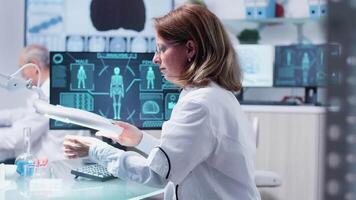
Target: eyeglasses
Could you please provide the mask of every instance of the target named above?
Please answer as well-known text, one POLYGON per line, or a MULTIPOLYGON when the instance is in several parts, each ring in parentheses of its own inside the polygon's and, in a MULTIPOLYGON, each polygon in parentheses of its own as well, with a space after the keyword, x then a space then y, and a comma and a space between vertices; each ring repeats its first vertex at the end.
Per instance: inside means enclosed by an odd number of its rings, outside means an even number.
POLYGON ((155 51, 155 52, 157 55, 161 55, 163 53, 167 50, 167 47, 163 46, 158 46, 157 44, 155 51))
POLYGON ((178 46, 180 43, 173 43, 166 46, 167 45, 156 45, 156 49, 155 52, 157 55, 161 55, 161 54, 165 53, 166 50, 172 47, 178 46))

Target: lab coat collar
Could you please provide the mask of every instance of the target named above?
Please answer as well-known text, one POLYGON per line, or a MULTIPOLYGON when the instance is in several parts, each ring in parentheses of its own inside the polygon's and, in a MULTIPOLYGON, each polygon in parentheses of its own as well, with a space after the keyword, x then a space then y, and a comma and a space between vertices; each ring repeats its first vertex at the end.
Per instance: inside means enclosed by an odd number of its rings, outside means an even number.
MULTIPOLYGON (((180 98, 184 97, 187 94, 192 91, 199 89, 199 87, 187 86, 185 87, 184 87, 180 95, 180 98)), ((208 85, 204 87, 219 87, 219 85, 217 85, 214 81, 210 81, 208 85)))
POLYGON ((50 92, 50 87, 49 78, 48 78, 41 84, 40 88, 45 96, 48 98, 49 98, 50 92))
POLYGON ((182 98, 183 97, 191 91, 195 90, 194 89, 193 87, 187 87, 183 88, 183 89, 180 94, 180 98, 182 98))

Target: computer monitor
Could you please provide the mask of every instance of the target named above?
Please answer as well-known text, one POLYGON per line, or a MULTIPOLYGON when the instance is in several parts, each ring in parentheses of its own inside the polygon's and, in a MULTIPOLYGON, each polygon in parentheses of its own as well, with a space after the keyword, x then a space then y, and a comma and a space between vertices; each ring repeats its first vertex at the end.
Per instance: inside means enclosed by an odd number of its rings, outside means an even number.
POLYGON ((243 76, 242 87, 273 87, 273 75, 274 53, 274 47, 270 45, 236 45, 235 49, 240 66, 242 70, 243 76))
POLYGON ((152 18, 161 16, 171 11, 174 7, 174 0, 140 0, 138 1, 124 0, 31 0, 25 0, 25 45, 32 44, 38 44, 43 45, 52 51, 75 51, 110 52, 154 52, 155 46, 154 29, 152 23, 152 18))
POLYGON ((321 45, 298 45, 280 46, 276 46, 276 51, 274 77, 274 86, 279 87, 324 87, 327 81, 326 70, 327 60, 328 56, 339 56, 341 52, 339 45, 335 44, 323 44, 321 45))
MULTIPOLYGON (((278 46, 276 48, 276 53, 274 69, 274 87, 301 87, 305 88, 305 93, 304 102, 308 104, 318 104, 317 99, 317 88, 326 86, 326 83, 328 79, 326 66, 328 57, 338 57, 341 53, 341 45, 334 43, 332 44, 310 45, 300 45, 278 46)), ((336 74, 328 80, 337 81, 338 77, 336 74)))
MULTIPOLYGON (((152 63, 153 53, 109 53, 87 52, 50 52, 50 103, 54 105, 59 105, 81 109, 99 114, 104 117, 128 122, 133 124, 142 129, 157 129, 161 128, 163 122, 169 119, 173 108, 177 101, 179 96, 179 92, 178 88, 164 79, 161 74, 158 65, 152 63)), ((59 121, 50 120, 50 129, 84 129, 75 125, 63 123, 59 121)))

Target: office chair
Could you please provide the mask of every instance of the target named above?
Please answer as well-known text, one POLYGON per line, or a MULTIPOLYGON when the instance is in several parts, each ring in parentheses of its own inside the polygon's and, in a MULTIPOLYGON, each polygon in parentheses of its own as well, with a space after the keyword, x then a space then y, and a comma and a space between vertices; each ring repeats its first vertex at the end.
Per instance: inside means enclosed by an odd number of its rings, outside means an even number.
MULTIPOLYGON (((282 182, 281 177, 276 173, 271 171, 261 170, 255 170, 254 179, 255 177, 255 182, 256 186, 260 188, 263 187, 277 187, 281 186, 282 182)), ((255 117, 252 119, 253 125, 253 129, 255 136, 256 144, 256 148, 258 148, 259 140, 259 121, 257 117, 255 117)))

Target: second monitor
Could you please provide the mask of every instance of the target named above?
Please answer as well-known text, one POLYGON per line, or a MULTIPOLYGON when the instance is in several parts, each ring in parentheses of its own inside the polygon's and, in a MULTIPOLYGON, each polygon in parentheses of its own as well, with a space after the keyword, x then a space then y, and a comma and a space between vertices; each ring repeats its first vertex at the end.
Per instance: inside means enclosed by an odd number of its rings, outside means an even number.
POLYGON ((340 49, 340 45, 336 44, 329 44, 315 45, 309 44, 311 45, 300 45, 278 46, 276 48, 275 70, 274 73, 274 86, 281 87, 322 87, 326 85, 327 79, 326 73, 327 59, 329 57, 335 57, 340 56, 341 51, 340 49))
MULTIPOLYGON (((173 85, 165 80, 162 76, 157 65, 152 62, 153 53, 111 53, 77 52, 51 52, 51 69, 50 88, 51 86, 50 104, 58 105, 81 109, 96 113, 110 119, 125 121, 133 124, 142 129, 151 129, 160 128, 163 122, 169 119, 171 112, 179 97, 179 90, 173 85)), ((81 127, 52 120, 50 121, 50 129, 80 129, 81 127)))
POLYGON ((237 56, 243 74, 242 87, 273 87, 273 76, 274 52, 274 46, 270 45, 236 45, 235 49, 237 56))

